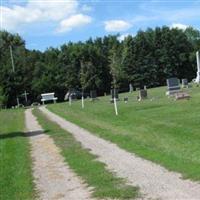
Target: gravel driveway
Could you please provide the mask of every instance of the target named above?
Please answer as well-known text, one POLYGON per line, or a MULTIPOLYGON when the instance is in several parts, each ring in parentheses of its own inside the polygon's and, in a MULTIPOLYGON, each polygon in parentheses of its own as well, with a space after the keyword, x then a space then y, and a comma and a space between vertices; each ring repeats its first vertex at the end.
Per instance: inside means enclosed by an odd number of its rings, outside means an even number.
POLYGON ((39 199, 46 200, 57 200, 55 199, 64 200, 86 200, 91 199, 90 196, 91 193, 84 183, 72 172, 64 161, 63 157, 60 154, 59 150, 56 146, 53 141, 48 135, 44 134, 41 127, 38 123, 36 119, 33 115, 31 109, 25 110, 26 126, 28 131, 27 135, 29 136, 31 145, 31 154, 33 161, 33 173, 35 180, 36 188, 39 194, 39 199))
POLYGON ((144 199, 151 199, 174 200, 200 200, 200 183, 190 181, 181 179, 181 174, 175 172, 171 172, 164 168, 150 161, 141 158, 120 148, 116 145, 98 137, 83 129, 74 124, 69 122, 55 114, 51 112, 44 107, 40 107, 40 110, 46 114, 50 120, 54 121, 58 124, 64 129, 73 134, 77 141, 80 141, 83 147, 91 150, 91 154, 92 153, 98 156, 98 160, 105 163, 108 169, 116 173, 120 177, 126 178, 127 182, 135 186, 139 186, 144 199))

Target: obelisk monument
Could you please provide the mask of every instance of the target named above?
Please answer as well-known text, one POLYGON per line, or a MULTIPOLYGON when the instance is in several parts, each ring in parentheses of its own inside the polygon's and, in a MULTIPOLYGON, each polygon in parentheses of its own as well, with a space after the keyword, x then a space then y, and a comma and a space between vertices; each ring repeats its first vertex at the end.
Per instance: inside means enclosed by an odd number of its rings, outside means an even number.
POLYGON ((195 80, 195 84, 196 83, 200 84, 200 58, 199 51, 196 52, 197 66, 197 76, 195 80))

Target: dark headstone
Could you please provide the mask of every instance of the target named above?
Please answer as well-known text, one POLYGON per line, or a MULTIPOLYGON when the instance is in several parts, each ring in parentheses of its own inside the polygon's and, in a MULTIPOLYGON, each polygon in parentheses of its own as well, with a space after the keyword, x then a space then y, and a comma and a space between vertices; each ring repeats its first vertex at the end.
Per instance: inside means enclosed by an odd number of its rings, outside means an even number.
POLYGON ((124 97, 124 102, 127 103, 128 101, 128 97, 124 97))
POLYGON ((136 91, 139 91, 141 89, 137 87, 136 86, 136 91))
POLYGON ((188 80, 186 79, 182 79, 182 87, 184 88, 188 88, 188 80))
POLYGON ((167 79, 167 85, 169 89, 174 90, 177 88, 181 89, 180 88, 180 84, 179 86, 180 83, 178 78, 171 78, 167 79))
POLYGON ((180 91, 180 83, 178 78, 171 78, 167 79, 167 84, 168 90, 166 94, 169 95, 176 93, 180 91))
POLYGON ((145 89, 139 91, 139 100, 142 100, 147 98, 147 90, 143 90, 145 89))
POLYGON ((96 90, 91 90, 90 93, 90 98, 92 99, 96 99, 97 98, 97 94, 96 90))

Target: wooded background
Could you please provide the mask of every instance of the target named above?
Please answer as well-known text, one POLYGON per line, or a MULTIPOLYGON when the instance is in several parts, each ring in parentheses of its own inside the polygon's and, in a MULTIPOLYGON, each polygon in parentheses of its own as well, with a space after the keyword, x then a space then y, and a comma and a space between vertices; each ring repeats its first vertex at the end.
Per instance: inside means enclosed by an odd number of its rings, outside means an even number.
MULTIPOLYGON (((110 92, 110 88, 114 86, 121 88, 128 88, 129 83, 132 83, 133 87, 137 88, 145 86, 152 87, 160 86, 166 84, 166 78, 173 77, 178 77, 179 79, 186 78, 190 81, 196 77, 196 61, 195 52, 200 49, 200 31, 190 27, 185 30, 174 29, 165 26, 152 29, 150 28, 145 31, 140 31, 134 36, 128 36, 123 41, 119 41, 119 35, 110 35, 93 39, 91 38, 84 42, 80 42, 74 43, 70 42, 65 44, 58 48, 54 48, 50 47, 43 52, 36 50, 29 50, 25 48, 25 41, 17 34, 12 34, 6 31, 0 31, 0 104, 9 107, 17 104, 16 99, 26 90, 29 94, 29 103, 40 100, 40 94, 47 92, 54 92, 61 102, 69 88, 83 89, 87 92, 95 88, 100 96, 105 92, 110 92), (12 46, 15 69, 13 72, 10 54, 10 46, 12 46)), ((21 101, 25 98, 21 97, 21 101)))

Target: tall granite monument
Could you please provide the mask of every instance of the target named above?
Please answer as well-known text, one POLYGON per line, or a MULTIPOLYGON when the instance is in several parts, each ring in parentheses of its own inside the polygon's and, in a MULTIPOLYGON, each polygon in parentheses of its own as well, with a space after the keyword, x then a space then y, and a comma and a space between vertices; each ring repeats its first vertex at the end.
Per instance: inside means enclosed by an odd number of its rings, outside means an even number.
POLYGON ((200 58, 199 51, 196 52, 197 64, 197 76, 195 80, 193 81, 196 83, 200 84, 200 58))

